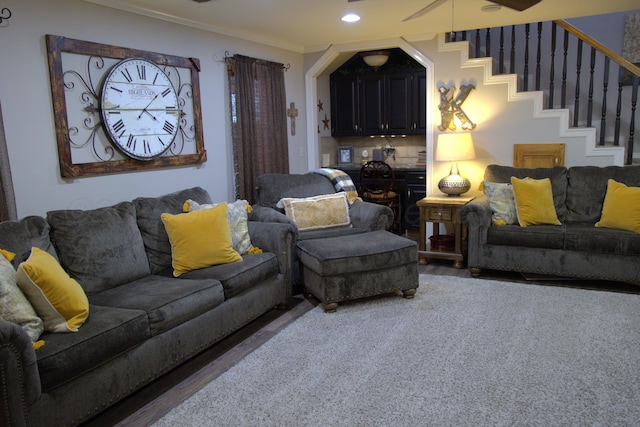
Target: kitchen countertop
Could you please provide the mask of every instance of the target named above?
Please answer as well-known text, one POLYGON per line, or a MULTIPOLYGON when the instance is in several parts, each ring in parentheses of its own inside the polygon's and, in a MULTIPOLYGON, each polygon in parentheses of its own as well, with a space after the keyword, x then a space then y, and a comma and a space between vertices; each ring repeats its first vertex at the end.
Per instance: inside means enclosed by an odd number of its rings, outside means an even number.
MULTIPOLYGON (((426 166, 419 166, 415 164, 399 163, 389 163, 393 170, 402 172, 403 171, 413 171, 422 172, 426 170, 426 166)), ((358 164, 352 164, 348 165, 332 165, 328 167, 338 169, 346 171, 356 171, 361 169, 362 165, 358 164)))

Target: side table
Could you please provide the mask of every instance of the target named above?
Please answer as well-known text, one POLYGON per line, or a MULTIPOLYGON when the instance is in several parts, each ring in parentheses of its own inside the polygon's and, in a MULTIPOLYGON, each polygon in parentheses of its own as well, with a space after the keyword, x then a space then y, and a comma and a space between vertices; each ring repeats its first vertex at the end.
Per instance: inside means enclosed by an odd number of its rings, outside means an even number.
POLYGON ((466 227, 463 226, 460 220, 460 213, 463 206, 476 197, 471 196, 469 197, 459 196, 455 197, 451 196, 435 196, 431 195, 420 200, 416 203, 419 208, 420 222, 419 260, 420 264, 426 264, 429 258, 434 258, 450 260, 454 261, 453 268, 464 268, 464 257, 466 253, 466 227), (434 236, 440 235, 439 224, 450 225, 453 229, 455 243, 453 249, 446 249, 432 248, 431 244, 427 244, 426 233, 426 222, 433 222, 434 236))

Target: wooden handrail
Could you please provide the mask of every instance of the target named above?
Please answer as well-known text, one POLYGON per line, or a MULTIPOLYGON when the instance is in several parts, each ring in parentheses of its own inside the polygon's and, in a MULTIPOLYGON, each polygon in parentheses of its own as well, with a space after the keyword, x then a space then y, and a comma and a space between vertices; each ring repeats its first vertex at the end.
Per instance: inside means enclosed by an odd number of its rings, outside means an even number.
POLYGON ((628 70, 633 73, 640 76, 640 67, 637 66, 610 49, 600 43, 583 32, 574 27, 570 24, 563 20, 553 20, 556 24, 585 42, 586 43, 628 70))

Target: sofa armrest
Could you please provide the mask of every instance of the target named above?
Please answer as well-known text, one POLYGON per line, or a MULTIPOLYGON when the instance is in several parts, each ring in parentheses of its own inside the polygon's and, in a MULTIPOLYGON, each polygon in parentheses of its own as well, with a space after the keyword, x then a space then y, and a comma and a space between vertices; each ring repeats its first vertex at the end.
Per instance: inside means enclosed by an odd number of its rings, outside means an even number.
POLYGON ((294 225, 290 224, 268 222, 254 221, 249 220, 248 225, 249 233, 252 245, 261 249, 265 252, 270 252, 275 254, 278 260, 280 272, 286 277, 287 283, 291 283, 293 271, 292 267, 294 254, 294 246, 297 240, 297 230, 294 225))
POLYGON ((354 227, 365 229, 369 231, 384 230, 388 230, 391 226, 393 222, 393 211, 387 206, 363 201, 354 203, 350 208, 349 214, 352 223, 354 227))
POLYGON ((469 268, 473 268, 478 267, 480 254, 482 252, 481 247, 487 243, 487 233, 492 221, 492 212, 487 197, 483 194, 465 205, 461 211, 461 221, 467 227, 468 233, 468 248, 467 261, 469 268))
POLYGON ((477 197, 464 206, 461 211, 461 221, 469 228, 476 228, 481 227, 488 228, 491 224, 492 213, 488 199, 484 194, 477 197))
POLYGON ((255 221, 277 223, 293 224, 292 220, 283 213, 276 210, 272 208, 259 205, 252 205, 252 212, 248 216, 249 221, 255 221))
POLYGON ((29 425, 29 419, 28 408, 41 397, 41 386, 37 363, 37 358, 30 338, 19 325, 0 318, 0 412, 3 418, 0 424, 15 426, 29 425))

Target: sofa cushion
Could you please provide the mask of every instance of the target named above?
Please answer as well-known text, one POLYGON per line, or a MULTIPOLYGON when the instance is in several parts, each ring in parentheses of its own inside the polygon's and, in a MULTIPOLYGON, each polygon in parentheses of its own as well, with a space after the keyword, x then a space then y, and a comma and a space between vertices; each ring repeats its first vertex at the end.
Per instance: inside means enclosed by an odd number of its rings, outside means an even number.
POLYGON ((227 216, 227 207, 225 202, 213 208, 174 215, 166 213, 161 214, 161 218, 165 226, 171 244, 172 256, 173 275, 177 277, 189 271, 220 264, 225 264, 242 260, 241 256, 233 249, 227 216))
POLYGON ((608 182, 608 187, 603 206, 601 218, 595 225, 597 227, 603 227, 631 231, 636 233, 640 233, 640 187, 630 187, 611 179, 608 182))
POLYGON ((211 279, 192 280, 154 275, 150 275, 143 278, 91 296, 90 303, 97 305, 140 310, 144 310, 148 315, 151 336, 155 336, 174 327, 194 318, 216 307, 224 301, 224 294, 222 286, 219 281, 211 279))
POLYGON ((203 188, 195 187, 156 197, 144 197, 136 198, 133 202, 136 208, 137 222, 143 239, 152 275, 171 266, 172 262, 170 242, 161 218, 161 213, 177 214, 183 212, 183 204, 190 199, 202 204, 212 202, 209 195, 203 188))
POLYGON ((628 231, 594 227, 592 223, 579 223, 573 222, 565 224, 565 230, 564 249, 567 250, 608 254, 624 255, 629 256, 636 255, 640 256, 640 234, 635 233, 628 231))
POLYGON ((179 278, 192 279, 199 279, 214 278, 222 283, 225 299, 228 299, 272 277, 278 276, 279 268, 277 257, 272 253, 267 252, 265 253, 242 255, 242 262, 219 265, 196 270, 184 274, 179 278))
POLYGON ((609 166, 605 167, 587 166, 570 167, 568 172, 567 205, 568 212, 567 217, 568 221, 595 223, 600 219, 604 200, 607 189, 608 180, 612 179, 628 186, 640 187, 640 166, 609 166))
POLYGON ((507 225, 499 227, 493 226, 489 227, 487 233, 487 243, 491 245, 516 246, 524 247, 554 249, 563 249, 563 227, 552 225, 541 225, 533 227, 521 227, 517 225, 507 225))
POLYGON ((527 177, 537 179, 549 178, 551 182, 554 205, 558 219, 563 223, 567 215, 567 208, 565 204, 567 192, 567 168, 563 167, 543 168, 521 168, 497 165, 488 165, 485 170, 484 181, 507 183, 511 182, 511 176, 522 179, 527 177))
POLYGON ((519 224, 523 227, 534 225, 560 225, 553 202, 553 198, 550 178, 536 179, 527 178, 523 179, 512 177, 511 179, 513 187, 517 215, 519 224))
POLYGON ((37 341, 44 330, 44 324, 42 319, 38 317, 33 307, 17 284, 16 277, 16 271, 7 258, 0 253, 0 317, 11 322, 18 324, 29 336, 33 342, 37 341))
POLYGON ((276 208, 279 200, 286 197, 301 198, 315 196, 325 194, 332 194, 336 192, 329 179, 319 174, 262 174, 257 179, 257 185, 256 189, 257 203, 263 206, 269 207, 283 212, 283 209, 276 208))
POLYGON ((284 198, 279 201, 277 206, 284 209, 287 216, 292 219, 299 231, 324 229, 328 228, 349 226, 351 223, 349 213, 349 204, 346 193, 341 192, 339 193, 330 194, 301 198, 284 198))
POLYGON ((516 206, 514 196, 513 187, 511 183, 496 183, 487 181, 483 181, 483 187, 492 211, 492 223, 495 225, 507 225, 514 224, 518 222, 516 206))
POLYGON ((47 212, 47 219, 51 227, 52 239, 57 249, 61 264, 66 271, 79 282, 88 295, 108 289, 149 274, 149 266, 142 238, 136 220, 135 208, 131 202, 122 202, 112 206, 91 210, 63 210, 47 212))
MULTIPOLYGON (((249 250, 253 248, 248 229, 248 212, 252 209, 246 200, 237 200, 227 204, 227 215, 231 236, 233 249, 241 255, 246 254, 249 250)), ((183 208, 184 212, 191 212, 204 209, 211 209, 219 204, 200 204, 192 200, 187 200, 183 208)))
POLYGON ((78 282, 70 277, 62 268, 56 259, 45 251, 34 247, 29 258, 19 266, 16 275, 17 284, 27 297, 39 316, 44 322, 45 330, 51 332, 77 332, 89 315, 89 304, 86 294, 78 282))
POLYGON ((62 334, 44 333, 41 338, 45 341, 45 345, 36 352, 38 367, 42 384, 42 391, 46 393, 52 388, 57 387, 110 360, 115 357, 140 344, 149 338, 149 325, 145 311, 90 305, 91 315, 77 333, 71 334, 62 334))
POLYGON ((44 218, 39 216, 29 216, 17 221, 10 221, 0 222, 0 249, 4 249, 14 253, 15 257, 11 262, 16 270, 20 263, 26 260, 29 256, 33 247, 37 247, 48 252, 59 261, 56 251, 50 240, 50 226, 44 218))

